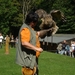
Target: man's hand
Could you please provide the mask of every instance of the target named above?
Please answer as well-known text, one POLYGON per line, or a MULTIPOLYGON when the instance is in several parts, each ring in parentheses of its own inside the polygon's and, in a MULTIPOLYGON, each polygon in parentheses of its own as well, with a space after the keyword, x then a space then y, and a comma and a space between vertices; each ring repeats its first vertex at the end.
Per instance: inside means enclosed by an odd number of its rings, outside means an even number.
POLYGON ((41 52, 39 53, 43 52, 43 49, 42 48, 37 48, 36 51, 41 52))
POLYGON ((38 51, 36 51, 36 57, 38 58, 39 57, 41 52, 43 52, 43 49, 42 48, 38 48, 38 51))

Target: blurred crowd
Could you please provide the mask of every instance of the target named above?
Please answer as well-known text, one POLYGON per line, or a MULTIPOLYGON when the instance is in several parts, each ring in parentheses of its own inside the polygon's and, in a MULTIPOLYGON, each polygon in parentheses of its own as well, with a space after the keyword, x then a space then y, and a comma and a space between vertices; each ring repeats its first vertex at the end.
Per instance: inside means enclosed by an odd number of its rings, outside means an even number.
POLYGON ((71 40, 70 43, 70 45, 65 39, 64 41, 58 44, 57 48, 57 52, 58 54, 70 56, 75 58, 75 40, 71 40))
POLYGON ((11 48, 15 48, 18 40, 17 36, 15 39, 13 35, 9 36, 10 35, 7 35, 4 37, 1 32, 0 34, 0 50, 4 45, 5 50, 5 54, 9 54, 9 49, 11 48))

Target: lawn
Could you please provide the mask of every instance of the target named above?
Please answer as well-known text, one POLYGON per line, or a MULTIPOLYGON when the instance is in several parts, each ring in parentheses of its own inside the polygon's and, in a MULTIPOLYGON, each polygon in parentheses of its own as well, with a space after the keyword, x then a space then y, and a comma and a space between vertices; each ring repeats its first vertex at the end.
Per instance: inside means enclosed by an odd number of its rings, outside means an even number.
MULTIPOLYGON (((75 75, 75 58, 74 58, 67 56, 61 55, 54 53, 44 51, 43 54, 42 52, 39 58, 39 75, 75 75)), ((5 54, 5 52, 4 48, 2 49, 0 49, 0 75, 22 75, 21 72, 21 67, 15 63, 16 51, 16 49, 15 48, 11 48, 10 50, 10 54, 8 55, 5 54)))

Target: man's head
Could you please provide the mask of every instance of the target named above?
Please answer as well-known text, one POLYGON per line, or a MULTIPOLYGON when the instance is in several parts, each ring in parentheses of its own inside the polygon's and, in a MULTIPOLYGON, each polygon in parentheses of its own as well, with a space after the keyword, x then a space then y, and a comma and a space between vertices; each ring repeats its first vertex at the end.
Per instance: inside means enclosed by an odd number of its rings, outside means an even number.
POLYGON ((28 13, 28 15, 26 17, 25 23, 29 25, 31 23, 37 23, 39 18, 39 17, 35 12, 32 12, 28 13))

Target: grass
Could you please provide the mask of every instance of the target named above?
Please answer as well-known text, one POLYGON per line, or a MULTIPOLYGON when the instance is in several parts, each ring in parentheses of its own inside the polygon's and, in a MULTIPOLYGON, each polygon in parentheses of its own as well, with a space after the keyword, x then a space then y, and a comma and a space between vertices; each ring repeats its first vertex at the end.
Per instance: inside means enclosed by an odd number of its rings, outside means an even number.
POLYGON ((53 53, 45 52, 43 52, 40 57, 39 61, 40 75, 75 75, 75 58, 71 58, 71 57, 57 54, 53 53))
MULTIPOLYGON (((39 59, 39 75, 75 75, 75 58, 72 58, 68 56, 60 55, 55 53, 47 52, 44 51, 40 56, 39 59)), ((11 48, 10 50, 10 54, 8 55, 5 54, 5 51, 3 47, 1 50, 0 48, 0 75, 22 75, 21 72, 21 66, 17 65, 15 62, 16 49, 15 48, 11 48)))

